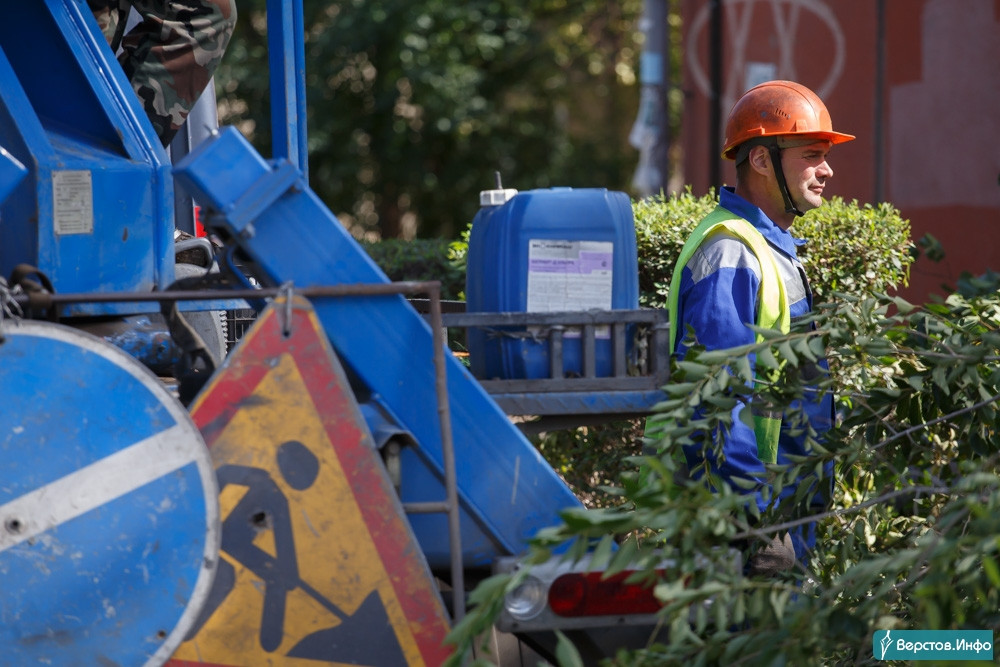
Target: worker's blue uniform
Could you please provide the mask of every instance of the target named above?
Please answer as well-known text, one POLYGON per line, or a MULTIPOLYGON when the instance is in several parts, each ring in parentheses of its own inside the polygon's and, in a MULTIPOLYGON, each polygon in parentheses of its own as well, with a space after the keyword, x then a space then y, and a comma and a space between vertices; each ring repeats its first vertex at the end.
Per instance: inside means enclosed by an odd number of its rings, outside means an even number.
MULTIPOLYGON (((681 358, 686 350, 685 343, 692 327, 695 340, 709 350, 723 349, 755 343, 755 334, 746 324, 756 322, 759 306, 757 296, 761 279, 760 263, 746 243, 723 231, 706 239, 682 268, 677 321, 672 324, 678 331, 676 352, 681 358)), ((720 205, 751 223, 765 238, 773 254, 785 286, 791 319, 807 314, 812 309, 812 296, 804 270, 796 255, 796 247, 805 243, 779 227, 760 210, 726 187, 720 193, 720 205)), ((764 472, 753 428, 739 417, 744 407, 741 403, 733 411, 732 428, 723 442, 724 461, 719 461, 700 444, 684 447, 689 467, 695 469, 707 454, 712 473, 725 481, 735 478, 753 478, 764 472)), ((825 433, 833 424, 833 397, 827 393, 788 407, 786 415, 800 409, 818 434, 825 433)), ((782 424, 778 445, 777 464, 790 463, 787 457, 808 455, 804 434, 791 435, 792 426, 786 418, 782 424)), ((803 559, 807 548, 815 543, 814 525, 803 530, 791 531, 797 558, 803 559)), ((825 505, 829 499, 829 483, 816 491, 812 501, 816 505, 825 505)), ((755 498, 762 511, 767 504, 758 490, 755 498)), ((781 496, 786 497, 795 493, 795 487, 783 489, 781 496)))

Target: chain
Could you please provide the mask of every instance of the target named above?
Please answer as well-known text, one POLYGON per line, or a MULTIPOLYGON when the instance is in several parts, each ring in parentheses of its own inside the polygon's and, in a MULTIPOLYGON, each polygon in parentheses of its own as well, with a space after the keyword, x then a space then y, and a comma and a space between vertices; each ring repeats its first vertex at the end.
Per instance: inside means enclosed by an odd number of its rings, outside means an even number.
POLYGON ((24 292, 19 284, 11 289, 4 278, 0 277, 0 342, 3 338, 2 332, 6 319, 8 318, 18 321, 23 317, 23 311, 20 305, 13 296, 24 292))

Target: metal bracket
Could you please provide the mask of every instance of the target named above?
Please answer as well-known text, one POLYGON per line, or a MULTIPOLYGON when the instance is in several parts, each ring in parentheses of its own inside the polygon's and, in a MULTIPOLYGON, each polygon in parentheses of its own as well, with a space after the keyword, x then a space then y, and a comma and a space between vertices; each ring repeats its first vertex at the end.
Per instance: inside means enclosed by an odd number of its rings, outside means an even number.
POLYGON ((281 313, 282 325, 282 335, 286 338, 290 337, 293 331, 292 321, 293 319, 293 307, 294 289, 292 281, 287 281, 280 286, 281 298, 285 298, 281 313))
POLYGON ((298 190, 302 189, 301 174, 291 162, 282 161, 272 165, 272 170, 258 179, 241 197, 227 205, 223 213, 233 232, 245 238, 252 238, 254 234, 253 221, 289 190, 298 190))

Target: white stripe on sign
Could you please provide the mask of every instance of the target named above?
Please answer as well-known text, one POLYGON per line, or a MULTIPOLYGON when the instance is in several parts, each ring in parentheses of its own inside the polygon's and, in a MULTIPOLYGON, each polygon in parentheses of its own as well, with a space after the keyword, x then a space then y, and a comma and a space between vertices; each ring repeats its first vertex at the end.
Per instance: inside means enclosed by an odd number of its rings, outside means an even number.
POLYGON ((0 553, 8 549, 116 499, 195 461, 195 452, 191 452, 189 433, 180 424, 169 428, 0 506, 0 553))

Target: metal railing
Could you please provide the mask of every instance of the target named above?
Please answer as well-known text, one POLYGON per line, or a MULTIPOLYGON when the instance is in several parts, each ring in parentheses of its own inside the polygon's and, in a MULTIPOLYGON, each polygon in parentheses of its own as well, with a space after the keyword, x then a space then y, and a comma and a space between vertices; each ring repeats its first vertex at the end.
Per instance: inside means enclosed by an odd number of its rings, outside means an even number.
MULTIPOLYGON (((444 302, 443 324, 454 342, 475 328, 486 333, 488 337, 522 339, 543 347, 548 367, 544 377, 478 377, 481 385, 508 415, 559 416, 575 415, 577 423, 601 421, 609 418, 648 413, 655 404, 665 398, 662 389, 669 379, 669 326, 667 312, 661 309, 550 312, 544 313, 510 312, 462 312, 464 305, 458 302, 444 302), (598 364, 598 345, 602 347, 603 364, 598 364), (573 360, 567 365, 567 350, 572 350, 573 360), (571 365, 576 371, 566 372, 571 365)), ((490 346, 488 353, 517 354, 501 345, 490 346)), ((418 310, 426 312, 425 303, 414 303, 418 310)), ((485 354, 481 349, 470 353, 485 354)))

